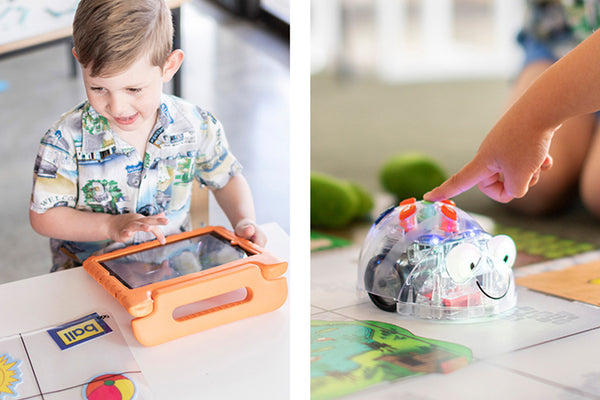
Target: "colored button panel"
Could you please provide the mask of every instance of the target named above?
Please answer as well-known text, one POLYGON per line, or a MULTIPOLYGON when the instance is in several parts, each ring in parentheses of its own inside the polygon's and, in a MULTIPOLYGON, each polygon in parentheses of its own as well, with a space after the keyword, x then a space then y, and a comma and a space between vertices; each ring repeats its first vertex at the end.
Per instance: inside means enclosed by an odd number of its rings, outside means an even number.
POLYGON ((400 206, 409 204, 413 204, 416 203, 416 198, 412 197, 404 200, 399 203, 400 206))

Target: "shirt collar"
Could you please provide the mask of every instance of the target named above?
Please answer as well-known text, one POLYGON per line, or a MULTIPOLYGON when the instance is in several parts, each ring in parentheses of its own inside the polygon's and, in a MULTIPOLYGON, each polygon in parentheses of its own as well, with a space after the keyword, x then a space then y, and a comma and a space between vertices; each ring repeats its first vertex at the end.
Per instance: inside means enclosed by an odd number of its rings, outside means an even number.
POLYGON ((173 120, 172 112, 175 108, 173 102, 173 101, 170 97, 163 94, 161 97, 161 103, 160 107, 158 111, 158 121, 162 126, 164 130, 167 130, 168 126, 174 123, 174 118, 173 120))
POLYGON ((116 149, 113 133, 106 119, 102 116, 93 108, 89 102, 86 102, 83 107, 82 112, 82 146, 81 151, 85 154, 91 154, 104 152, 110 149, 113 154, 116 149))
MULTIPOLYGON (((133 148, 128 145, 117 146, 120 143, 125 143, 121 140, 116 140, 114 133, 110 127, 108 121, 94 109, 87 100, 82 109, 82 147, 81 151, 85 154, 105 153, 109 151, 111 155, 117 152, 121 153, 129 151, 133 148)), ((165 134, 171 125, 176 125, 174 115, 179 111, 175 102, 169 95, 161 94, 161 104, 159 108, 157 122, 154 126, 150 139, 150 143, 160 143, 159 137, 165 134)), ((186 126, 187 130, 191 128, 186 126)))
POLYGON ((85 102, 83 106, 82 113, 82 128, 84 132, 93 135, 101 134, 105 132, 110 132, 111 130, 107 120, 94 109, 89 102, 85 102))
POLYGON ((153 151, 152 147, 159 149, 175 145, 172 137, 179 136, 185 132, 194 132, 194 126, 189 120, 178 101, 172 96, 162 94, 161 103, 158 113, 157 122, 152 133, 149 138, 149 144, 154 146, 148 146, 147 151, 153 151))

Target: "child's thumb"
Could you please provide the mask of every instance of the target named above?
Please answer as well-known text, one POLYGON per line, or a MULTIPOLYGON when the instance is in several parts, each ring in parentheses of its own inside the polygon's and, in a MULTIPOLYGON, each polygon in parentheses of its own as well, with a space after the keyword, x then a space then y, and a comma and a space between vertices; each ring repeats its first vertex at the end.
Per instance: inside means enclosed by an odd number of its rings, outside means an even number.
POLYGON ((253 221, 249 219, 243 219, 237 223, 234 232, 237 235, 246 239, 250 239, 255 235, 256 231, 255 225, 253 221))

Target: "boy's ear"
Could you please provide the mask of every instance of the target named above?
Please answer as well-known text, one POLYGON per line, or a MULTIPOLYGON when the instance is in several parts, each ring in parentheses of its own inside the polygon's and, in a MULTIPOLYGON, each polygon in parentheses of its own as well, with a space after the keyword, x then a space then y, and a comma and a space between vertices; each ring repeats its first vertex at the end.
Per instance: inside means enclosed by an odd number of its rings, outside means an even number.
POLYGON ((72 49, 72 53, 76 60, 79 61, 74 47, 72 49))
POLYGON ((182 63, 184 58, 184 54, 182 50, 176 49, 169 55, 165 64, 163 68, 163 82, 165 83, 171 80, 172 78, 179 69, 182 63))

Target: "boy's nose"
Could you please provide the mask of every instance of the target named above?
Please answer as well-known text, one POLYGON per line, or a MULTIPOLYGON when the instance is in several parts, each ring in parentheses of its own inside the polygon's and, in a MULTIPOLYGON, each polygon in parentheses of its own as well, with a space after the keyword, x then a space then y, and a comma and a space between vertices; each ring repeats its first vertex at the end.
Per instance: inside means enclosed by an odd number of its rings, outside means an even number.
POLYGON ((113 115, 117 116, 126 111, 125 109, 126 103, 124 99, 117 95, 112 95, 108 103, 109 110, 113 115))

